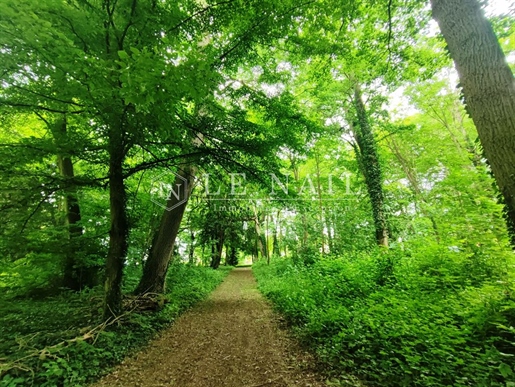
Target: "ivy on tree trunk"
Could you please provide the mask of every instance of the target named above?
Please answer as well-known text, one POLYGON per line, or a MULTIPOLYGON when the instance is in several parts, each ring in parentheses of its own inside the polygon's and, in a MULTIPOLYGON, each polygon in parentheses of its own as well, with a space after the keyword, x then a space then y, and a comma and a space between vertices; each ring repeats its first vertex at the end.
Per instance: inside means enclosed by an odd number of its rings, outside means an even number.
POLYGON ((388 230, 382 182, 382 173, 377 150, 377 145, 369 121, 366 109, 362 99, 362 94, 359 85, 356 85, 354 91, 354 105, 357 117, 357 125, 354 125, 354 132, 359 153, 357 155, 362 172, 365 178, 365 181, 372 208, 377 244, 381 246, 388 247, 388 230))

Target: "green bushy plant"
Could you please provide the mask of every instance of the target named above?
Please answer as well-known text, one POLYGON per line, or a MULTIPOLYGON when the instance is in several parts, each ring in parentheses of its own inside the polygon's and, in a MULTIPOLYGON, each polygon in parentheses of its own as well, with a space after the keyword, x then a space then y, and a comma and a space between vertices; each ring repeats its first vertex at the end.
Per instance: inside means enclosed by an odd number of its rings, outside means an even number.
MULTIPOLYGON (((150 312, 130 313, 116 324, 100 332, 93 341, 87 338, 88 332, 100 323, 102 312, 101 308, 102 290, 97 288, 78 293, 67 292, 42 300, 28 298, 20 299, 2 299, 0 305, 0 335, 3 339, 0 345, 0 357, 5 359, 0 365, 0 386, 22 386, 26 385, 51 386, 76 386, 85 385, 108 371, 108 367, 119 362, 129 353, 141 347, 159 330, 169 325, 180 313, 208 295, 223 279, 230 269, 225 268, 215 271, 209 268, 180 264, 175 264, 170 267, 167 278, 168 284, 166 297, 168 301, 159 312, 150 312)), ((125 288, 131 290, 138 278, 140 269, 128 266, 125 288)))
POLYGON ((254 268, 260 289, 286 318, 302 341, 316 352, 320 361, 325 364, 335 373, 351 372, 372 385, 389 386, 507 386, 514 382, 515 356, 514 301, 503 271, 506 266, 505 257, 499 256, 487 263, 481 255, 471 256, 471 252, 430 245, 416 249, 383 251, 379 249, 360 254, 348 254, 338 257, 317 259, 310 267, 296 265, 288 259, 276 260, 269 266, 259 263, 254 268))

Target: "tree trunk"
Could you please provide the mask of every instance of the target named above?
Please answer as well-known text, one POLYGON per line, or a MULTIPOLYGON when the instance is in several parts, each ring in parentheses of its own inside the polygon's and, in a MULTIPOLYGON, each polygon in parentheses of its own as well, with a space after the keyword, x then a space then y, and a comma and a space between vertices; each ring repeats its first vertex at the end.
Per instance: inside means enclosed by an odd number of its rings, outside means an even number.
POLYGON ((506 204, 508 217, 515 225, 515 84, 513 76, 492 27, 486 18, 477 0, 431 0, 433 16, 438 23, 458 72, 467 110, 475 124, 487 159, 506 204))
POLYGON ((225 237, 225 233, 223 229, 219 229, 215 235, 214 234, 214 238, 212 246, 212 257, 210 267, 214 269, 218 269, 219 265, 220 265, 223 249, 225 237))
POLYGON ((268 266, 270 263, 270 257, 269 238, 269 214, 265 214, 265 218, 264 219, 265 223, 265 227, 264 240, 265 250, 267 262, 268 266))
MULTIPOLYGON (((403 156, 401 151, 397 143, 392 136, 387 142, 392 152, 397 159, 408 180, 412 190, 415 197, 421 200, 424 204, 429 206, 430 204, 421 189, 419 184, 417 175, 413 165, 403 156)), ((425 210, 424 205, 420 205, 419 207, 422 213, 430 220, 433 230, 435 237, 436 242, 440 244, 440 235, 437 223, 434 217, 429 210, 425 210)))
POLYGON ((170 194, 166 205, 169 210, 165 210, 162 216, 159 228, 156 233, 153 244, 150 250, 148 259, 145 264, 142 277, 134 292, 136 294, 143 294, 148 292, 161 293, 165 292, 165 280, 169 264, 173 255, 173 251, 176 239, 183 216, 187 205, 188 200, 193 190, 196 168, 192 166, 186 166, 179 171, 173 186, 184 185, 184 190, 181 190, 179 197, 170 194))
POLYGON ((194 253, 195 249, 195 234, 193 230, 190 230, 190 239, 189 254, 188 261, 190 265, 196 264, 195 263, 194 253))
POLYGON ((321 182, 320 161, 318 152, 315 152, 315 159, 317 182, 317 190, 319 205, 319 222, 321 242, 321 253, 326 255, 326 248, 325 227, 324 210, 322 196, 321 182))
MULTIPOLYGON (((304 207, 301 202, 299 210, 301 216, 302 232, 302 238, 300 238, 300 249, 297 245, 297 251, 304 251, 307 247, 308 242, 309 238, 308 225, 304 207)), ((297 164, 297 160, 292 157, 290 160, 294 177, 295 182, 298 184, 300 180, 300 174, 299 169, 297 164)))
POLYGON ((326 218, 328 234, 328 242, 329 252, 334 254, 334 243, 336 228, 336 224, 335 217, 333 211, 328 211, 328 214, 326 218))
POLYGON ((273 256, 278 257, 280 257, 280 251, 278 234, 278 230, 277 229, 274 231, 273 238, 273 256))
MULTIPOLYGON (((256 242, 257 252, 260 253, 262 258, 266 258, 266 252, 265 247, 262 236, 260 220, 257 211, 257 210, 254 206, 253 211, 254 209, 254 221, 256 237, 256 242)), ((256 254, 257 258, 259 258, 258 254, 257 256, 256 254)))
POLYGON ((128 225, 126 209, 126 193, 123 174, 124 150, 123 140, 124 136, 122 126, 110 128, 109 139, 110 162, 109 167, 110 203, 110 214, 111 222, 109 246, 106 264, 105 294, 104 309, 104 317, 106 320, 119 315, 122 310, 122 291, 121 286, 122 282, 123 270, 128 248, 128 225))
POLYGON ((235 266, 238 264, 237 253, 237 252, 236 248, 232 245, 228 245, 227 247, 226 245, 226 265, 235 266))
POLYGON ((370 125, 366 109, 362 99, 361 90, 357 84, 354 91, 354 104, 357 116, 357 127, 354 125, 354 132, 359 151, 360 165, 364 176, 368 194, 371 202, 376 233, 376 240, 378 245, 388 247, 388 231, 382 183, 382 173, 378 155, 376 142, 372 131, 370 125))
POLYGON ((76 241, 83 233, 83 229, 80 224, 81 220, 81 215, 80 208, 77 196, 77 186, 73 183, 74 175, 73 163, 70 156, 62 150, 63 144, 66 144, 67 136, 67 120, 65 115, 61 119, 56 121, 53 125, 49 123, 50 128, 58 151, 57 158, 57 162, 60 173, 64 181, 62 204, 65 216, 65 224, 67 228, 69 243, 66 249, 63 267, 63 286, 72 290, 79 291, 84 287, 90 287, 94 285, 96 277, 92 271, 82 265, 76 253, 78 247, 76 241))

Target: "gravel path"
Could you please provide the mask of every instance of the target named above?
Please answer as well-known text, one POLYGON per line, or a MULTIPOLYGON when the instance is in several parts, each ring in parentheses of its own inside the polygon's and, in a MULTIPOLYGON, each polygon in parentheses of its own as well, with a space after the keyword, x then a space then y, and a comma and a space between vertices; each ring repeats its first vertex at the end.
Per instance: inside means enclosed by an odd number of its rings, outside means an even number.
POLYGON ((290 386, 313 387, 324 386, 311 369, 312 359, 298 348, 294 344, 279 327, 277 317, 257 289, 256 282, 250 268, 237 268, 232 271, 221 285, 213 292, 209 298, 181 316, 172 326, 150 343, 148 347, 125 361, 94 386, 121 386, 125 387, 138 386, 219 387, 223 386, 240 387, 290 386))

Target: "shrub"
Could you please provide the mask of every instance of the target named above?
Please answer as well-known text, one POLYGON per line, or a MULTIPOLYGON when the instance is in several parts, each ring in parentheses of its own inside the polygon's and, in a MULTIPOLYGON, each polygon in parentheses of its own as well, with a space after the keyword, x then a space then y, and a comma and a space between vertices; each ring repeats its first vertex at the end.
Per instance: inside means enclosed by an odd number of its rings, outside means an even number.
MULTIPOLYGON (((0 345, 0 358, 5 358, 5 362, 0 365, 0 386, 36 385, 41 386, 80 386, 96 379, 107 372, 111 366, 119 362, 129 353, 136 350, 148 342, 156 332, 172 323, 180 313, 208 295, 222 280, 230 269, 213 270, 209 268, 180 264, 170 266, 167 278, 168 288, 166 296, 169 301, 160 312, 145 312, 128 314, 119 324, 101 332, 94 341, 80 338, 89 330, 100 323, 101 312, 102 291, 98 288, 80 293, 69 292, 42 300, 26 299, 3 299, 0 305, 0 335, 3 339, 0 345)), ((131 290, 139 275, 138 271, 128 267, 126 287, 131 290)))
POLYGON ((511 327, 515 321, 515 302, 507 282, 502 280, 501 270, 492 271, 492 263, 476 262, 466 253, 431 247, 435 254, 424 256, 419 252, 384 251, 376 250, 366 254, 319 259, 309 267, 297 266, 290 260, 273 260, 270 266, 260 263, 253 266, 260 289, 286 318, 300 339, 315 351, 319 360, 335 373, 350 372, 372 385, 391 386, 514 386, 515 329, 511 327))

